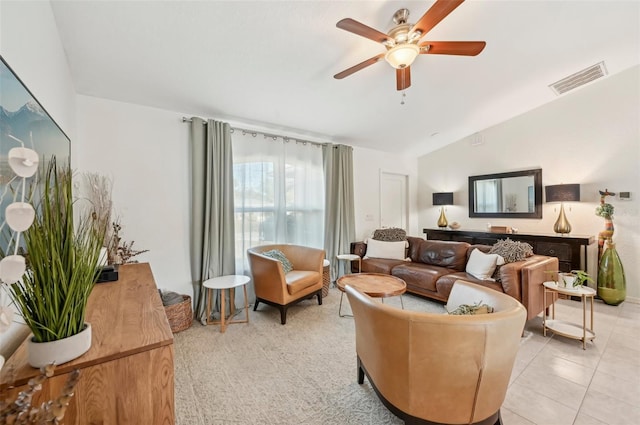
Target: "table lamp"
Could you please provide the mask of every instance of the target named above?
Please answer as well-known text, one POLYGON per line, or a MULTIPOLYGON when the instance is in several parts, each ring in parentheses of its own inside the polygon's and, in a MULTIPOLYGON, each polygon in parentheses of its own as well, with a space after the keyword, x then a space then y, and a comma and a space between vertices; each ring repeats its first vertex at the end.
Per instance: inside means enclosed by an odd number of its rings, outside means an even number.
POLYGON ((438 227, 442 228, 446 228, 448 224, 444 211, 445 210, 444 206, 449 205, 453 205, 453 192, 441 192, 437 193, 432 193, 432 204, 435 206, 441 206, 440 216, 437 223, 438 227))
POLYGON ((561 184, 559 185, 555 185, 545 186, 545 194, 546 202, 560 202, 560 212, 557 220, 554 225, 554 232, 561 234, 567 234, 571 232, 571 226, 565 214, 563 206, 564 202, 580 202, 580 184, 561 184))

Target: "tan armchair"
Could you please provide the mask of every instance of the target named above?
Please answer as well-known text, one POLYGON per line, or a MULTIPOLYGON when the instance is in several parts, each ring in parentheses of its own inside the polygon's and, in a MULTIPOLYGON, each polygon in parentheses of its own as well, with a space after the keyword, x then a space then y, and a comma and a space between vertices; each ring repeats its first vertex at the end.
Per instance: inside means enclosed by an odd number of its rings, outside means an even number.
POLYGON ((354 315, 356 334, 356 347, 358 366, 358 383, 363 384, 365 374, 381 400, 387 408, 407 423, 452 424, 501 424, 500 408, 504 400, 526 318, 526 310, 517 300, 505 294, 463 281, 457 281, 453 286, 446 309, 451 311, 461 304, 474 304, 480 301, 494 307, 494 313, 462 316, 407 311, 376 302, 368 296, 347 285, 346 292, 354 315))
POLYGON ((304 299, 311 298, 317 296, 318 304, 322 306, 322 292, 323 262, 325 254, 324 250, 309 247, 285 244, 278 244, 274 245, 264 245, 251 248, 247 250, 255 290, 256 300, 254 306, 255 312, 260 302, 276 307, 280 310, 281 318, 281 324, 285 325, 287 309, 292 305, 304 299), (293 266, 293 270, 285 275, 282 265, 279 261, 263 255, 260 253, 274 249, 281 250, 293 266))

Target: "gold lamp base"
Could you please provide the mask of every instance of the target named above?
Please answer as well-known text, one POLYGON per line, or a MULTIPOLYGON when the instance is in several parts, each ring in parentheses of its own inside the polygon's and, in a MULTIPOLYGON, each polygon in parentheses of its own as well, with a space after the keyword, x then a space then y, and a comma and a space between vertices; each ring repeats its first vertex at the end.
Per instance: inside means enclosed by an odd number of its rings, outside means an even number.
POLYGON ((554 229, 555 233, 566 234, 570 233, 572 229, 570 224, 568 221, 564 211, 563 205, 561 202, 560 212, 559 216, 557 220, 554 225, 554 229))
POLYGON ((442 207, 441 210, 440 216, 438 220, 437 225, 439 227, 444 228, 448 226, 448 222, 445 215, 444 211, 444 207, 442 207))

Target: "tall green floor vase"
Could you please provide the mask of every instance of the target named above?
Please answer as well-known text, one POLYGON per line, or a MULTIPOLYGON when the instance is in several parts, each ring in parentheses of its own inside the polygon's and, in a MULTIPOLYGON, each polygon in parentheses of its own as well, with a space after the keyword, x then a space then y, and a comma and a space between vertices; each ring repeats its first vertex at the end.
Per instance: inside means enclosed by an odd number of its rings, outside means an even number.
POLYGON ((623 266, 614 244, 611 240, 608 240, 606 249, 602 255, 599 265, 597 294, 606 304, 613 305, 618 305, 624 301, 626 297, 626 281, 623 266))

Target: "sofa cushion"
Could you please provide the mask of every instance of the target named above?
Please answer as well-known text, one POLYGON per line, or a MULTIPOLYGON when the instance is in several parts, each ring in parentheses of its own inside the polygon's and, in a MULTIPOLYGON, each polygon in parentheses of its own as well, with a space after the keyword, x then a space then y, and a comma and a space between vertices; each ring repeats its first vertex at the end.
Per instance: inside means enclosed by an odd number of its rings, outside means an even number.
POLYGON ((452 273, 450 269, 444 267, 434 266, 427 266, 423 264, 410 262, 398 265, 394 267, 391 272, 392 275, 404 280, 408 288, 415 287, 426 289, 432 291, 436 291, 436 281, 443 276, 452 273))
POLYGON ((372 238, 377 240, 384 241, 389 241, 393 242, 400 241, 404 241, 407 239, 405 230, 400 228, 387 228, 385 229, 377 229, 375 230, 372 238))
POLYGON ((305 271, 293 270, 286 274, 285 278, 288 291, 290 295, 294 295, 299 292, 322 281, 322 277, 319 272, 311 271, 305 271))
MULTIPOLYGON (((391 274, 392 269, 396 266, 406 262, 402 260, 396 260, 373 258, 368 258, 367 260, 363 260, 361 266, 361 272, 366 273, 372 273, 391 274)), ((354 264, 357 262, 353 262, 354 264)))
POLYGON ((504 264, 504 259, 496 254, 486 254, 475 248, 471 253, 468 260, 465 270, 468 273, 479 279, 490 279, 498 264, 504 264))
POLYGON ((487 304, 479 302, 475 304, 461 304, 453 310, 446 312, 450 315, 472 315, 493 313, 494 309, 493 307, 487 304))
POLYGON ((463 280, 501 292, 504 292, 501 284, 497 282, 489 280, 480 280, 465 272, 458 272, 445 275, 438 279, 436 283, 436 289, 439 294, 443 295, 445 300, 448 298, 454 283, 458 280, 463 280))
POLYGON ((388 259, 405 260, 405 250, 407 243, 406 241, 399 241, 393 242, 381 241, 373 239, 369 239, 367 242, 367 250, 364 259, 371 258, 379 258, 388 259))
POLYGON ((443 267, 456 271, 464 271, 467 258, 467 250, 470 244, 463 242, 440 241, 430 240, 424 240, 416 238, 408 238, 410 245, 408 255, 412 262, 421 263, 443 267))
POLYGON ((280 262, 282 265, 283 270, 285 274, 289 273, 293 270, 293 266, 289 260, 282 251, 275 249, 266 251, 261 253, 263 255, 276 260, 280 262))
POLYGON ((513 241, 508 238, 506 239, 497 241, 491 248, 490 253, 494 253, 503 257, 506 263, 509 263, 523 260, 533 255, 533 249, 531 245, 525 242, 513 241))

